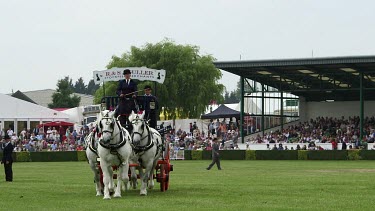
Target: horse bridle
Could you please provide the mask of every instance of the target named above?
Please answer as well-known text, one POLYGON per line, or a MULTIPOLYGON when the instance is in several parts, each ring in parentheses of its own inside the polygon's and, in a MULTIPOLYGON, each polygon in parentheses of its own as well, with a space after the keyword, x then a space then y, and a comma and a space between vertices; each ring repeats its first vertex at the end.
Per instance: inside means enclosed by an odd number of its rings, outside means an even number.
POLYGON ((131 135, 132 140, 133 142, 134 134, 140 135, 139 136, 141 137, 140 141, 141 141, 146 138, 150 135, 150 132, 147 136, 143 137, 143 134, 145 130, 144 128, 145 124, 144 124, 146 121, 142 119, 139 119, 138 115, 137 117, 136 115, 136 120, 135 118, 132 122, 133 125, 136 122, 140 121, 141 123, 142 121, 142 133, 138 132, 134 132, 134 130, 131 135))
POLYGON ((113 129, 112 131, 107 130, 103 130, 101 131, 102 135, 104 133, 110 133, 112 138, 109 140, 111 140, 115 137, 120 134, 121 131, 121 130, 120 128, 120 132, 116 133, 118 134, 113 135, 114 131, 114 128, 116 123, 114 119, 110 117, 104 117, 100 120, 99 124, 99 128, 103 129, 102 120, 105 119, 107 120, 105 124, 108 125, 110 125, 111 129, 112 127, 113 129), (111 121, 108 121, 109 120, 111 121))

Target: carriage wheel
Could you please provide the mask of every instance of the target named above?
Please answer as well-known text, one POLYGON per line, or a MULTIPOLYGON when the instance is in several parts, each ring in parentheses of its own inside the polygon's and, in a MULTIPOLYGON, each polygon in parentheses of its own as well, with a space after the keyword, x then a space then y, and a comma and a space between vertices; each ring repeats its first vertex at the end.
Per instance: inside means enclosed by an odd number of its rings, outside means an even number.
POLYGON ((168 163, 164 165, 168 167, 165 168, 165 182, 164 187, 165 191, 168 190, 169 186, 169 172, 170 168, 169 167, 169 163, 168 163))
POLYGON ((164 164, 161 164, 160 167, 160 171, 159 175, 160 179, 159 182, 160 180, 160 188, 161 192, 165 192, 166 191, 165 187, 166 179, 165 168, 164 164))

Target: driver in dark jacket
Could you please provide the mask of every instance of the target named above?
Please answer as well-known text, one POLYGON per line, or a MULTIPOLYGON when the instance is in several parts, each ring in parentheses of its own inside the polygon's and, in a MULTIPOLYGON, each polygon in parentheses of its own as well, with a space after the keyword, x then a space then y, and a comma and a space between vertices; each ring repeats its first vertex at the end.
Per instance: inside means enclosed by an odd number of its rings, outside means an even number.
POLYGON ((131 72, 128 68, 123 71, 125 78, 124 80, 120 80, 116 93, 120 98, 118 106, 116 110, 116 117, 121 114, 120 121, 122 125, 126 125, 127 118, 131 113, 131 111, 137 112, 135 100, 137 95, 137 83, 129 77, 131 77, 131 72))

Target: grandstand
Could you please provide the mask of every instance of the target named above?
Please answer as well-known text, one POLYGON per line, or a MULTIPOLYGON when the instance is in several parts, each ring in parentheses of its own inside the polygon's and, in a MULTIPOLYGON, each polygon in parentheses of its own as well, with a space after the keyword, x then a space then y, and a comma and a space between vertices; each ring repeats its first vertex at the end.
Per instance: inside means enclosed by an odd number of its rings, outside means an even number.
MULTIPOLYGON (((346 57, 338 57, 295 59, 262 60, 252 61, 219 61, 214 63, 216 67, 223 70, 240 76, 241 80, 241 127, 242 143, 244 143, 245 137, 244 129, 246 125, 242 120, 251 118, 256 119, 254 124, 264 136, 268 129, 283 129, 299 122, 306 122, 311 119, 315 120, 320 117, 344 118, 346 121, 355 116, 359 117, 359 131, 365 131, 365 117, 373 117, 375 113, 375 96, 371 92, 375 87, 375 56, 350 56, 346 57), (260 101, 258 105, 260 109, 258 113, 245 113, 244 104, 246 98, 260 101), (244 87, 246 84, 252 88, 251 93, 245 93, 244 87), (266 112, 271 103, 273 106, 273 112, 266 112), (285 125, 290 122, 292 124, 285 125)), ((363 140, 363 133, 359 133, 359 139, 363 140)))

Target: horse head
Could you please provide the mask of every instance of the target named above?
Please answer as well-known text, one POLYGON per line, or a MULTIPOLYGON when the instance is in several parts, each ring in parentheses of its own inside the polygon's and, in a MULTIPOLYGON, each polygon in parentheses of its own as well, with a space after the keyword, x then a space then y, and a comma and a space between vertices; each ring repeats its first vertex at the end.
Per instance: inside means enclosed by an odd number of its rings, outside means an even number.
POLYGON ((144 118, 145 112, 142 112, 142 114, 137 114, 132 111, 131 115, 129 117, 129 121, 131 122, 132 126, 132 133, 131 135, 133 144, 136 146, 138 146, 140 145, 143 138, 145 134, 146 126, 144 118))
POLYGON ((108 145, 113 138, 115 130, 115 126, 116 122, 114 116, 114 112, 108 111, 110 110, 104 110, 106 111, 101 111, 100 114, 98 121, 97 120, 99 132, 102 134, 100 140, 100 142, 108 145))

